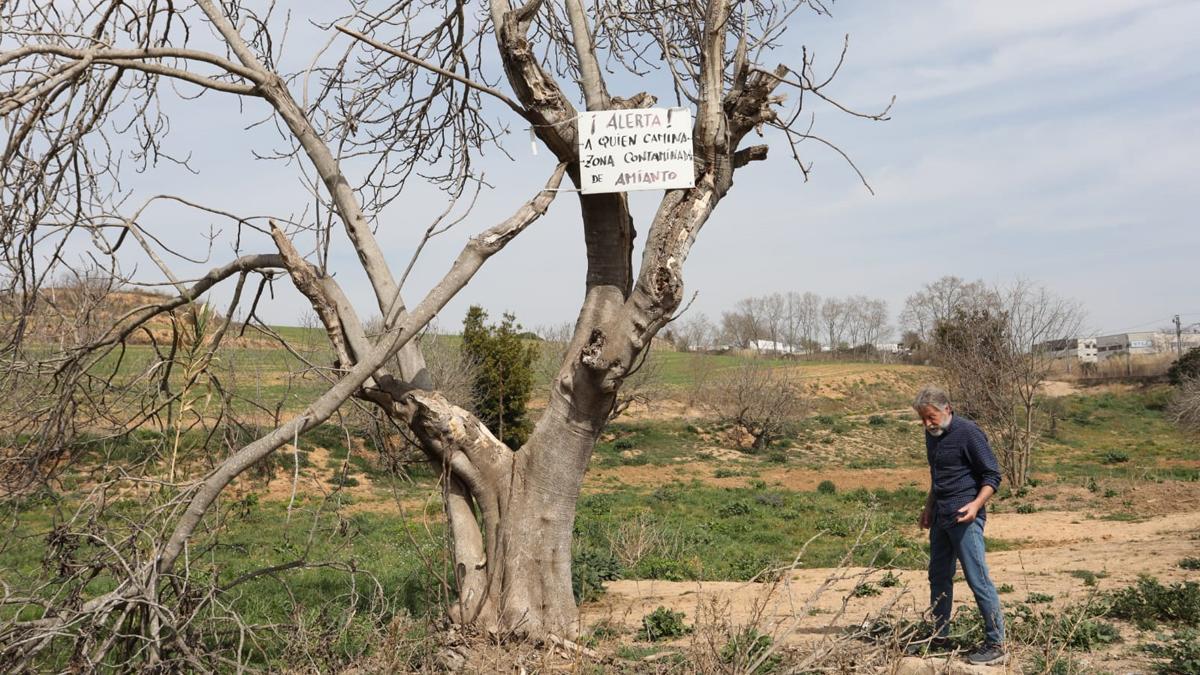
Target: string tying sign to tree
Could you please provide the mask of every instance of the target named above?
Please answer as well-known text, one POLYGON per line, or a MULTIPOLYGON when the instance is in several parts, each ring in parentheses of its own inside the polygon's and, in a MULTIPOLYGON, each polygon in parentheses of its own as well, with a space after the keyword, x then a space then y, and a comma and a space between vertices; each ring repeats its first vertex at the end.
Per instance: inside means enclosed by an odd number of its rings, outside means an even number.
POLYGON ((637 190, 661 190, 694 187, 695 181, 692 148, 692 112, 685 108, 654 108, 649 109, 594 111, 581 113, 578 117, 579 158, 581 175, 581 192, 591 194, 637 190))

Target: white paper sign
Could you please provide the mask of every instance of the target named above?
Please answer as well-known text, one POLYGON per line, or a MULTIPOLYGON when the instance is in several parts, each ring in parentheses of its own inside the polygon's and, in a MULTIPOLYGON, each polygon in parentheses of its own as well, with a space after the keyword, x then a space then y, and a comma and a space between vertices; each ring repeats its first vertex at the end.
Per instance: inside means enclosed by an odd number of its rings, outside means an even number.
POLYGON ((695 178, 692 151, 692 118, 690 110, 682 108, 668 109, 667 108, 582 112, 578 118, 578 137, 582 193, 590 194, 639 190, 660 190, 694 187, 695 178))

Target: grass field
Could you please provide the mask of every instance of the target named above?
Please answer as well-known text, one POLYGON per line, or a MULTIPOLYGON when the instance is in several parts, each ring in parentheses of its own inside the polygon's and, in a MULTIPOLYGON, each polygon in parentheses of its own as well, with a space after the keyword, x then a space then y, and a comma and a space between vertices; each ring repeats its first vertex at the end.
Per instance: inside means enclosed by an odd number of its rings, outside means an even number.
MULTIPOLYGON (((576 514, 575 571, 578 595, 594 603, 615 580, 712 583, 770 579, 797 561, 805 570, 834 567, 848 554, 851 565, 878 565, 903 574, 924 569, 929 547, 914 522, 928 486, 922 435, 906 406, 916 386, 936 375, 930 368, 865 363, 768 361, 811 392, 811 413, 764 452, 742 451, 727 427, 686 402, 696 377, 742 366, 747 357, 654 352, 656 404, 613 422, 596 449, 576 514)), ((361 414, 347 409, 342 426, 327 424, 303 436, 298 451, 285 450, 241 479, 210 516, 189 561, 192 583, 213 588, 232 584, 222 604, 262 630, 246 651, 257 665, 282 669, 296 663, 296 645, 321 637, 327 667, 352 662, 370 651, 380 629, 406 616, 437 616, 451 593, 436 474, 412 453, 380 455, 382 439, 361 414), (249 571, 274 567, 276 571, 239 581, 249 571)), ((1072 518, 1132 526, 1151 517, 1200 511, 1194 488, 1200 477, 1200 446, 1179 434, 1166 417, 1167 387, 1112 386, 1099 390, 1080 390, 1047 402, 1056 419, 1040 441, 1034 461, 1034 485, 1016 492, 1005 487, 989 509, 1001 519, 1064 512, 1072 518)), ((104 468, 143 462, 152 476, 162 473, 173 431, 142 429, 117 439, 81 438, 71 452, 76 462, 55 491, 30 494, 0 506, 12 530, 0 547, 0 582, 49 595, 78 592, 83 599, 112 588, 113 579, 102 572, 73 589, 61 572, 86 564, 99 545, 83 532, 62 529, 73 514, 95 508, 90 494, 104 468)), ((297 411, 323 389, 320 377, 287 351, 254 347, 224 350, 213 367, 224 387, 235 392, 234 409, 249 415, 297 411)), ((129 556, 149 547, 132 526, 167 495, 133 485, 99 515, 114 532, 129 532, 129 556)), ((198 475, 254 428, 233 439, 198 428, 179 435, 192 473, 198 475)), ((160 368, 152 346, 136 346, 97 365, 129 383, 160 368)), ((1039 553, 1029 535, 1014 531, 989 539, 989 551, 1039 553)), ((310 330, 287 329, 313 363, 324 364, 330 357, 310 330)), ((37 614, 35 606, 2 609, 0 616, 37 614)), ((228 646, 243 638, 231 632, 209 632, 228 646)), ((1094 575, 1105 563, 1095 561, 1071 569, 1094 575)))

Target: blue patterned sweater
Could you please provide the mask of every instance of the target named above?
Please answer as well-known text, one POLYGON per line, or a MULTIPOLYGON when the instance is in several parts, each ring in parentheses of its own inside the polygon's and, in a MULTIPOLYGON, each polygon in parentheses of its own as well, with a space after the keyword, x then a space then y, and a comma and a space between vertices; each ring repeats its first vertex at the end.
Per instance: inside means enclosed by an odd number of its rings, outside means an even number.
MULTIPOLYGON (((949 427, 941 436, 934 436, 926 432, 925 436, 928 460, 930 468, 932 489, 935 499, 934 522, 943 527, 954 526, 957 511, 975 499, 984 485, 989 485, 998 491, 1001 480, 1000 466, 983 431, 973 422, 954 414, 949 427)), ((980 509, 977 519, 986 520, 986 509, 980 509)))

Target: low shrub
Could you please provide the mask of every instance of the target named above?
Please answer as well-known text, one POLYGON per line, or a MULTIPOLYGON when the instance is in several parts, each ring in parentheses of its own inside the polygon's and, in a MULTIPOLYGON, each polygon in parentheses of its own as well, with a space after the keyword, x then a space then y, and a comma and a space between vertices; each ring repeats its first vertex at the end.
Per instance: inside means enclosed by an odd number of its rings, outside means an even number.
POLYGON ((817 491, 822 494, 827 494, 831 495, 837 492, 836 484, 830 480, 823 480, 817 487, 817 491))
POLYGON ((1110 465, 1128 462, 1130 458, 1127 452, 1111 450, 1104 453, 1099 457, 1102 464, 1110 465))
POLYGON ((1096 586, 1098 579, 1104 578, 1108 575, 1102 572, 1097 573, 1087 570, 1073 570, 1069 572, 1070 576, 1082 580, 1085 586, 1096 586))
POLYGON ((1200 625, 1200 583, 1187 581, 1166 586, 1153 577, 1142 576, 1135 585, 1112 592, 1107 596, 1110 616, 1130 621, 1141 629, 1152 629, 1160 622, 1192 627, 1200 625))
POLYGON ((680 496, 678 488, 673 485, 663 485, 654 489, 651 493, 652 499, 661 502, 674 502, 678 500, 680 496))
POLYGON ((855 587, 850 594, 854 597, 867 597, 881 595, 881 590, 873 584, 869 582, 862 582, 855 587))
POLYGON ((717 510, 717 514, 723 518, 728 518, 742 516, 751 514, 754 510, 749 505, 742 501, 735 501, 720 505, 717 510))
POLYGON ((878 585, 883 588, 892 588, 900 585, 901 581, 900 577, 890 570, 879 580, 878 585))
POLYGON ((1071 606, 1057 611, 1036 609, 1023 602, 1012 607, 1007 613, 1006 623, 1009 627, 1010 639, 1020 643, 1043 646, 1057 652, 1062 648, 1074 650, 1090 651, 1121 641, 1120 631, 1115 626, 1096 617, 1103 608, 1091 604, 1083 606, 1071 606))
POLYGON ((684 624, 685 613, 668 610, 665 606, 660 606, 649 614, 645 615, 642 620, 642 627, 637 634, 638 639, 651 642, 678 638, 690 632, 690 628, 684 624))
POLYGON ((595 640, 608 640, 618 637, 624 633, 623 627, 618 623, 607 620, 601 620, 592 626, 588 636, 595 640))
POLYGON ((762 657, 770 648, 773 642, 771 637, 761 633, 753 627, 747 627, 734 635, 722 648, 719 655, 722 663, 729 665, 733 672, 744 673, 751 675, 763 675, 774 672, 778 669, 782 658, 779 654, 770 654, 764 661, 751 671, 750 666, 762 657))
POLYGON ((733 580, 746 581, 756 578, 763 581, 778 577, 780 564, 767 555, 747 552, 733 558, 728 563, 728 570, 725 576, 733 580))
POLYGON ((1076 623, 1067 618, 1059 620, 1058 632, 1070 648, 1090 651, 1120 641, 1120 634, 1118 629, 1112 624, 1092 618, 1082 619, 1076 623))
POLYGON ((1200 675, 1200 631, 1186 629, 1176 633, 1171 641, 1160 650, 1158 655, 1166 658, 1167 662, 1156 665, 1156 672, 1165 675, 1200 675))
POLYGON ((1171 384, 1177 386, 1181 385, 1185 380, 1200 377, 1200 349, 1191 349, 1171 365, 1167 372, 1168 378, 1171 384))
POLYGON ((783 506, 785 502, 784 495, 774 492, 768 493, 760 493, 755 496, 755 501, 760 504, 774 508, 778 508, 783 506))
POLYGON ((1049 656, 1038 653, 1029 661, 1029 672, 1039 673, 1043 675, 1075 675, 1086 671, 1069 655, 1059 656, 1049 656))
POLYGON ((670 581, 687 581, 699 578, 699 571, 689 562, 676 559, 657 556, 647 556, 638 562, 635 570, 637 578, 650 579, 658 579, 670 581))
POLYGON ((589 546, 578 549, 573 556, 572 567, 572 585, 576 602, 592 601, 604 593, 603 582, 621 578, 622 569, 620 564, 609 550, 589 546))

